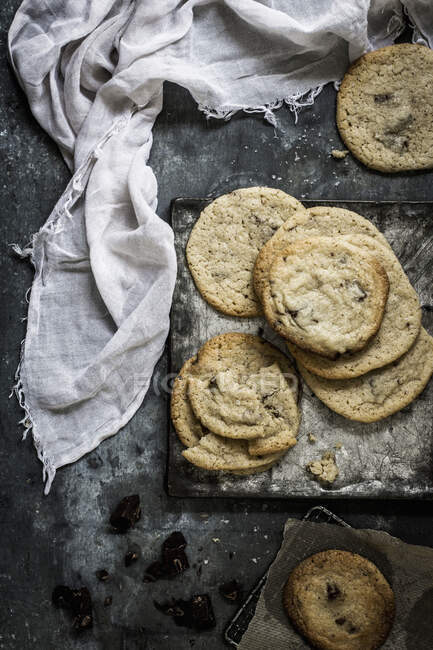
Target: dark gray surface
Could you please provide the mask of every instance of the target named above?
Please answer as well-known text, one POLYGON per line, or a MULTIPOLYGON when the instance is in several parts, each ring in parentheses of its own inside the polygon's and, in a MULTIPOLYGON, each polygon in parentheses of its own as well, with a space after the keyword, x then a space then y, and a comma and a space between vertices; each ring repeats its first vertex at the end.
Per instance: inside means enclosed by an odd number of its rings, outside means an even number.
MULTIPOLYGON (((256 582, 279 547, 283 523, 288 515, 301 516, 309 506, 292 500, 262 501, 198 499, 181 500, 167 497, 164 487, 166 461, 167 397, 150 392, 136 416, 125 429, 80 462, 59 471, 49 497, 42 496, 41 468, 30 441, 21 444, 17 421, 22 417, 16 402, 7 399, 25 329, 20 319, 25 315, 24 295, 31 279, 31 268, 11 255, 9 242, 25 243, 31 233, 44 222, 69 177, 57 151, 34 121, 7 66, 5 52, 6 32, 20 0, 5 0, 0 7, 1 45, 0 147, 1 157, 1 290, 2 294, 1 467, 0 647, 9 650, 85 648, 89 650, 186 649, 222 648, 221 632, 234 609, 219 598, 216 587, 223 577, 238 577, 248 589, 256 582), (199 635, 179 628, 152 607, 152 599, 207 591, 212 595, 218 624, 216 631, 199 635), (195 568, 170 583, 142 584, 141 579, 146 563, 155 558, 161 540, 174 529, 182 530, 189 542, 189 558, 203 569, 199 577, 195 568), (50 597, 54 584, 86 584, 94 595, 96 620, 94 629, 78 638, 71 633, 69 619, 51 606, 50 597), (133 534, 126 537, 110 535, 107 528, 108 512, 121 496, 138 491, 143 502, 143 515, 133 534), (135 566, 124 570, 121 562, 129 541, 138 541, 144 556, 135 566), (97 583, 93 570, 103 567, 115 572, 117 578, 108 584, 97 583), (104 610, 101 602, 107 594, 113 593, 113 607, 104 610)), ((334 123, 335 92, 330 87, 319 97, 314 108, 301 113, 297 126, 286 108, 277 112, 277 130, 255 115, 241 115, 228 122, 205 121, 186 92, 174 86, 167 86, 164 111, 155 128, 151 163, 159 180, 160 214, 167 219, 170 198, 183 195, 204 196, 257 182, 280 187, 301 198, 433 200, 432 172, 388 177, 367 170, 354 160, 334 161, 329 155, 331 147, 340 146, 334 123)), ((433 545, 433 522, 429 503, 333 503, 331 508, 354 526, 382 528, 409 542, 433 545)), ((157 377, 166 374, 166 356, 158 364, 157 377)))
MULTIPOLYGON (((272 498, 291 497, 322 499, 327 498, 433 498, 432 416, 433 382, 430 382, 418 399, 401 411, 382 421, 369 424, 353 422, 331 411, 318 400, 305 384, 300 402, 301 423, 296 446, 268 471, 239 478, 223 472, 209 472, 191 465, 181 454, 183 447, 176 435, 174 427, 170 425, 168 483, 169 494, 175 496, 224 496, 272 498), (338 441, 342 448, 335 452, 340 474, 331 486, 324 488, 305 471, 307 463, 333 448, 338 441), (307 440, 309 432, 316 436, 317 442, 314 446, 307 440)), ((261 336, 287 353, 285 341, 268 326, 264 318, 238 318, 225 315, 211 307, 198 292, 188 267, 185 251, 191 230, 209 199, 180 199, 173 201, 171 211, 178 265, 178 272, 171 313, 171 329, 169 341, 169 376, 176 375, 186 360, 192 358, 207 340, 222 333, 236 331, 261 336)), ((428 331, 433 331, 433 271, 431 251, 433 247, 432 203, 329 201, 328 205, 353 211, 366 217, 384 234, 409 277, 423 306, 423 322, 428 331)), ((304 200, 305 207, 311 207, 312 203, 304 200)))

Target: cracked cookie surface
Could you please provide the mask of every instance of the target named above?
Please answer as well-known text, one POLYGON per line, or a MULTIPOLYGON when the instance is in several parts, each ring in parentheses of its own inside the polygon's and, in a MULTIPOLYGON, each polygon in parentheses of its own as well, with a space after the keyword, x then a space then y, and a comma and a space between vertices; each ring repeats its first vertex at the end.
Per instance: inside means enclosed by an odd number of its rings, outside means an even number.
POLYGON ((367 166, 383 172, 393 172, 433 168, 433 52, 426 46, 403 43, 390 46, 365 54, 350 67, 343 80, 337 98, 337 124, 344 143, 352 153, 367 166))
POLYGON ((332 359, 338 355, 362 349, 379 328, 383 315, 389 288, 386 272, 375 256, 339 238, 317 237, 307 240, 295 242, 274 257, 268 275, 268 281, 262 292, 262 302, 266 318, 273 329, 300 347, 332 359))
POLYGON ((374 650, 382 645, 389 634, 394 619, 395 609, 394 594, 385 577, 371 561, 357 554, 346 551, 331 549, 314 554, 303 561, 292 571, 285 585, 283 593, 283 605, 290 619, 299 632, 317 648, 324 650, 374 650))
POLYGON ((251 455, 262 455, 286 450, 295 444, 300 418, 297 406, 298 378, 290 360, 274 346, 253 335, 237 333, 228 333, 210 339, 200 350, 196 377, 201 383, 192 381, 193 389, 189 386, 189 395, 196 417, 213 432, 227 437, 248 439, 248 448, 251 455))
POLYGON ((266 187, 252 187, 240 189, 218 197, 203 210, 191 232, 186 249, 187 262, 196 285, 205 300, 225 314, 246 317, 261 315, 261 308, 253 287, 253 271, 255 260, 259 251, 275 232, 295 211, 304 209, 301 203, 293 197, 280 190, 266 187))
POLYGON ((277 254, 296 241, 303 240, 318 236, 332 236, 354 234, 360 234, 372 237, 385 246, 390 248, 386 239, 374 225, 369 220, 354 212, 345 209, 328 206, 316 206, 294 214, 279 228, 273 236, 261 249, 256 260, 254 270, 254 289, 260 298, 268 280, 268 274, 272 261, 277 254))
POLYGON ((415 343, 407 353, 391 364, 354 379, 346 380, 334 380, 316 376, 299 364, 299 370, 306 383, 318 398, 332 410, 349 419, 362 422, 374 422, 382 419, 402 409, 412 402, 423 390, 433 374, 433 339, 422 327, 420 333, 415 343))
POLYGON ((341 379, 357 377, 393 362, 404 354, 412 346, 418 335, 421 325, 421 309, 418 297, 396 257, 389 246, 384 247, 375 239, 362 235, 342 235, 341 238, 351 244, 373 253, 381 263, 387 274, 390 288, 382 322, 376 334, 362 350, 331 360, 288 343, 289 350, 298 362, 314 374, 331 379, 341 379))
POLYGON ((216 436, 203 427, 200 422, 195 416, 188 399, 187 392, 188 378, 194 375, 197 365, 198 357, 196 356, 186 361, 174 382, 171 399, 171 418, 177 434, 183 445, 188 448, 199 447, 190 453, 184 455, 190 462, 205 469, 221 470, 240 475, 250 474, 265 471, 272 466, 281 458, 282 454, 264 455, 260 458, 252 457, 249 453, 247 441, 237 441, 216 436), (206 437, 205 441, 200 444, 201 440, 206 437))

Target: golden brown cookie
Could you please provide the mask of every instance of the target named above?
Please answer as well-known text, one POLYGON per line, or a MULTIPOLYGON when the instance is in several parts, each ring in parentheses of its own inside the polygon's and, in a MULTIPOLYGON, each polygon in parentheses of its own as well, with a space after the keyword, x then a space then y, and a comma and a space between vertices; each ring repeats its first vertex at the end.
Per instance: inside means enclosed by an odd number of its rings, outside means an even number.
MULTIPOLYGON (((209 433, 195 416, 188 399, 187 392, 188 378, 196 373, 198 361, 197 355, 184 364, 174 383, 171 398, 171 418, 180 441, 188 448, 198 445, 201 439, 209 433)), ((236 441, 222 438, 219 442, 219 449, 224 449, 224 456, 229 459, 231 452, 233 456, 231 465, 236 464, 240 465, 234 470, 227 469, 229 473, 240 475, 252 474, 265 471, 271 467, 284 455, 280 453, 273 455, 264 455, 260 458, 252 457, 249 453, 247 441, 242 441, 242 445, 238 445, 236 441)), ((213 469, 215 465, 214 459, 208 455, 205 449, 201 449, 198 453, 194 452, 189 460, 202 468, 206 463, 208 468, 213 469)), ((220 469, 226 469, 229 463, 224 463, 220 458, 220 469)), ((218 435, 213 437, 218 439, 218 435)))
POLYGON ((274 235, 261 249, 257 257, 254 268, 254 286, 256 294, 260 297, 268 279, 268 272, 275 255, 297 241, 319 236, 325 236, 334 237, 340 235, 366 235, 375 239, 384 246, 390 248, 386 239, 380 232, 369 220, 354 212, 341 208, 326 206, 316 206, 303 211, 298 211, 294 214, 278 229, 274 235))
POLYGON ((291 573, 284 588, 283 603, 289 617, 294 626, 315 648, 322 650, 374 650, 380 647, 388 636, 393 623, 395 611, 394 594, 387 580, 375 565, 367 559, 357 554, 340 550, 327 550, 313 555, 301 562, 291 573))
POLYGON ((410 350, 396 361, 388 365, 353 379, 339 380, 326 379, 315 375, 299 365, 299 369, 306 383, 316 396, 332 410, 349 419, 362 422, 374 422, 382 419, 400 410, 412 402, 423 390, 433 374, 433 338, 422 328, 417 340, 410 350))
POLYGON ((427 47, 416 44, 401 43, 366 53, 350 67, 341 84, 337 99, 337 125, 343 141, 352 154, 367 166, 383 172, 394 172, 433 168, 433 52, 427 47))
POLYGON ((254 291, 252 277, 255 260, 260 249, 281 225, 297 210, 303 210, 302 204, 295 198, 278 189, 263 187, 251 187, 237 190, 217 198, 203 210, 190 235, 186 250, 187 261, 196 285, 205 300, 217 309, 226 314, 245 317, 257 316, 261 314, 261 308, 254 291))
POLYGON ((342 239, 374 254, 386 271, 390 287, 383 319, 377 333, 363 349, 354 353, 343 355, 334 360, 330 360, 322 356, 303 350, 288 342, 289 350, 298 363, 314 374, 331 379, 347 379, 357 377, 393 362, 400 357, 412 346, 418 335, 421 325, 421 309, 418 297, 396 257, 389 247, 384 247, 375 239, 362 235, 343 235, 342 239))
POLYGON ((332 359, 339 355, 362 349, 377 331, 381 323, 389 290, 389 282, 384 268, 375 256, 346 241, 341 237, 316 237, 295 242, 274 256, 261 297, 265 316, 272 328, 282 336, 301 348, 332 359))

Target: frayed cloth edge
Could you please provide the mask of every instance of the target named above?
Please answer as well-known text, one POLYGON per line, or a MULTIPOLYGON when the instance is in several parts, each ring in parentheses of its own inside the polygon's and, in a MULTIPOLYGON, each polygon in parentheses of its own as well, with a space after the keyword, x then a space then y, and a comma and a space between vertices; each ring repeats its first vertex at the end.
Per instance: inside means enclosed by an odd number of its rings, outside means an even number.
POLYGON ((34 446, 36 450, 38 459, 42 462, 42 480, 45 485, 43 494, 48 495, 56 474, 56 469, 50 456, 45 453, 40 437, 36 431, 34 422, 31 415, 30 410, 25 400, 24 391, 21 375, 21 369, 24 358, 24 352, 25 338, 21 343, 20 360, 15 375, 15 383, 12 387, 11 393, 9 397, 16 396, 19 405, 24 412, 24 417, 17 423, 24 427, 24 431, 22 437, 22 441, 26 440, 28 433, 31 431, 34 446))
MULTIPOLYGON (((109 139, 121 131, 129 121, 133 115, 144 107, 133 104, 129 110, 115 121, 88 156, 84 162, 71 179, 63 195, 54 208, 50 216, 40 229, 32 235, 29 243, 22 247, 16 243, 11 243, 10 247, 17 256, 22 259, 28 258, 35 268, 34 251, 38 238, 48 232, 55 233, 61 232, 63 228, 62 218, 73 219, 71 208, 84 191, 86 183, 86 176, 93 162, 97 160, 104 146, 109 139)), ((25 398, 23 382, 21 376, 21 371, 24 360, 26 339, 22 339, 19 361, 14 377, 15 382, 11 389, 9 397, 16 396, 19 405, 24 412, 24 417, 17 423, 25 428, 22 437, 23 442, 27 437, 30 430, 37 455, 43 466, 42 473, 43 484, 45 482, 44 494, 48 496, 56 473, 56 468, 53 460, 44 450, 42 441, 38 433, 28 405, 25 398)), ((26 303, 30 303, 29 297, 33 286, 34 280, 25 295, 26 303)), ((21 321, 27 320, 25 316, 21 321)))
POLYGON ((254 107, 231 106, 227 106, 213 108, 209 106, 199 103, 198 108, 205 115, 207 119, 213 118, 228 121, 236 113, 240 111, 247 113, 262 113, 265 120, 275 127, 277 126, 276 119, 274 112, 285 104, 294 115, 295 125, 298 120, 298 114, 301 109, 313 105, 316 98, 323 90, 325 84, 321 84, 307 91, 301 91, 284 98, 276 99, 269 103, 254 107))

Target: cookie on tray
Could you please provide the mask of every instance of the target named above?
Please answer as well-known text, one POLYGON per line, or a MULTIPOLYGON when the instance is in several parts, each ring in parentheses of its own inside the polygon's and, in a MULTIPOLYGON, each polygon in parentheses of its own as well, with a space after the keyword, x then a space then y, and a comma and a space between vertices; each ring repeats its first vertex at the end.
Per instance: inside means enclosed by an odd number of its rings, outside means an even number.
MULTIPOLYGON (((194 375, 198 360, 198 355, 186 361, 174 382, 171 399, 171 417, 178 436, 183 445, 189 448, 198 445, 203 437, 209 435, 209 431, 202 426, 200 422, 195 416, 188 399, 187 392, 188 377, 194 375)), ((223 452, 223 457, 235 459, 234 463, 237 467, 233 470, 227 469, 230 463, 219 460, 219 468, 234 474, 245 475, 265 471, 271 467, 282 457, 281 453, 269 456, 264 455, 260 458, 251 457, 248 448, 248 442, 243 440, 241 445, 236 441, 221 438, 218 442, 218 449, 223 452)), ((199 464, 201 468, 205 463, 209 467, 215 464, 210 454, 203 446, 195 451, 188 460, 194 464, 199 464)))
POLYGON ((416 44, 401 43, 366 53, 352 65, 344 77, 337 98, 337 125, 343 141, 352 154, 369 167, 384 172, 395 172, 433 168, 433 51, 427 47, 416 44))
POLYGON ((255 260, 260 249, 281 225, 297 210, 303 210, 302 204, 295 198, 278 189, 263 187, 242 188, 218 197, 203 210, 191 232, 186 249, 187 261, 195 283, 203 298, 214 307, 225 314, 246 317, 261 315, 261 308, 254 291, 252 277, 255 260))
MULTIPOLYGON (((217 415, 219 423, 207 418, 210 414, 201 410, 189 387, 191 405, 196 408, 195 413, 206 427, 219 434, 236 438, 249 438, 249 452, 253 455, 260 455, 282 451, 293 446, 296 442, 300 419, 297 406, 298 386, 298 378, 291 362, 281 351, 257 336, 239 333, 225 333, 210 340, 199 350, 199 362, 198 373, 202 382, 211 382, 223 375, 222 383, 213 387, 215 400, 222 399, 221 391, 227 371, 236 373, 239 385, 249 382, 251 390, 256 394, 261 407, 251 418, 244 408, 245 420, 226 426, 221 420, 222 410, 217 415)), ((233 411, 231 417, 237 417, 233 411)), ((235 392, 240 390, 234 386, 235 392)), ((226 387, 230 393, 230 386, 226 387)))
POLYGON ((272 328, 285 338, 300 347, 332 359, 339 355, 362 349, 377 331, 381 323, 388 295, 389 283, 384 268, 375 256, 337 237, 316 237, 293 243, 274 256, 268 275, 268 280, 261 296, 265 316, 272 328))
POLYGON ((341 208, 326 206, 318 206, 294 213, 278 230, 274 235, 261 249, 257 257, 254 268, 254 287, 257 294, 260 298, 268 280, 268 272, 275 255, 297 241, 319 236, 325 236, 334 237, 340 235, 357 234, 370 236, 386 247, 390 248, 386 239, 380 231, 369 220, 354 212, 341 208))
POLYGON ((385 577, 371 561, 357 554, 346 551, 330 549, 314 554, 303 561, 292 571, 285 585, 283 593, 283 605, 294 627, 316 648, 323 650, 375 650, 383 644, 388 636, 393 623, 395 612, 395 601, 393 591, 385 577))
POLYGON ((371 253, 378 259, 385 270, 389 281, 390 288, 382 322, 377 333, 363 349, 357 352, 341 356, 333 361, 324 357, 304 350, 288 342, 289 350, 298 362, 313 374, 330 379, 343 379, 357 377, 395 361, 410 349, 417 337, 421 326, 421 309, 418 297, 396 257, 389 247, 382 246, 378 240, 364 235, 343 235, 342 239, 371 253))
POLYGON ((356 378, 347 380, 334 380, 316 376, 299 364, 299 370, 306 383, 318 398, 332 410, 349 419, 362 422, 374 422, 382 419, 402 409, 412 402, 424 389, 433 374, 433 338, 422 328, 415 343, 406 354, 393 363, 356 378))
POLYGON ((240 474, 257 472, 258 471, 265 471, 281 458, 281 453, 277 453, 263 457, 254 457, 249 454, 247 441, 224 438, 214 434, 210 433, 204 436, 200 439, 199 443, 184 450, 182 454, 188 461, 197 466, 207 470, 218 470, 235 472, 240 474))

